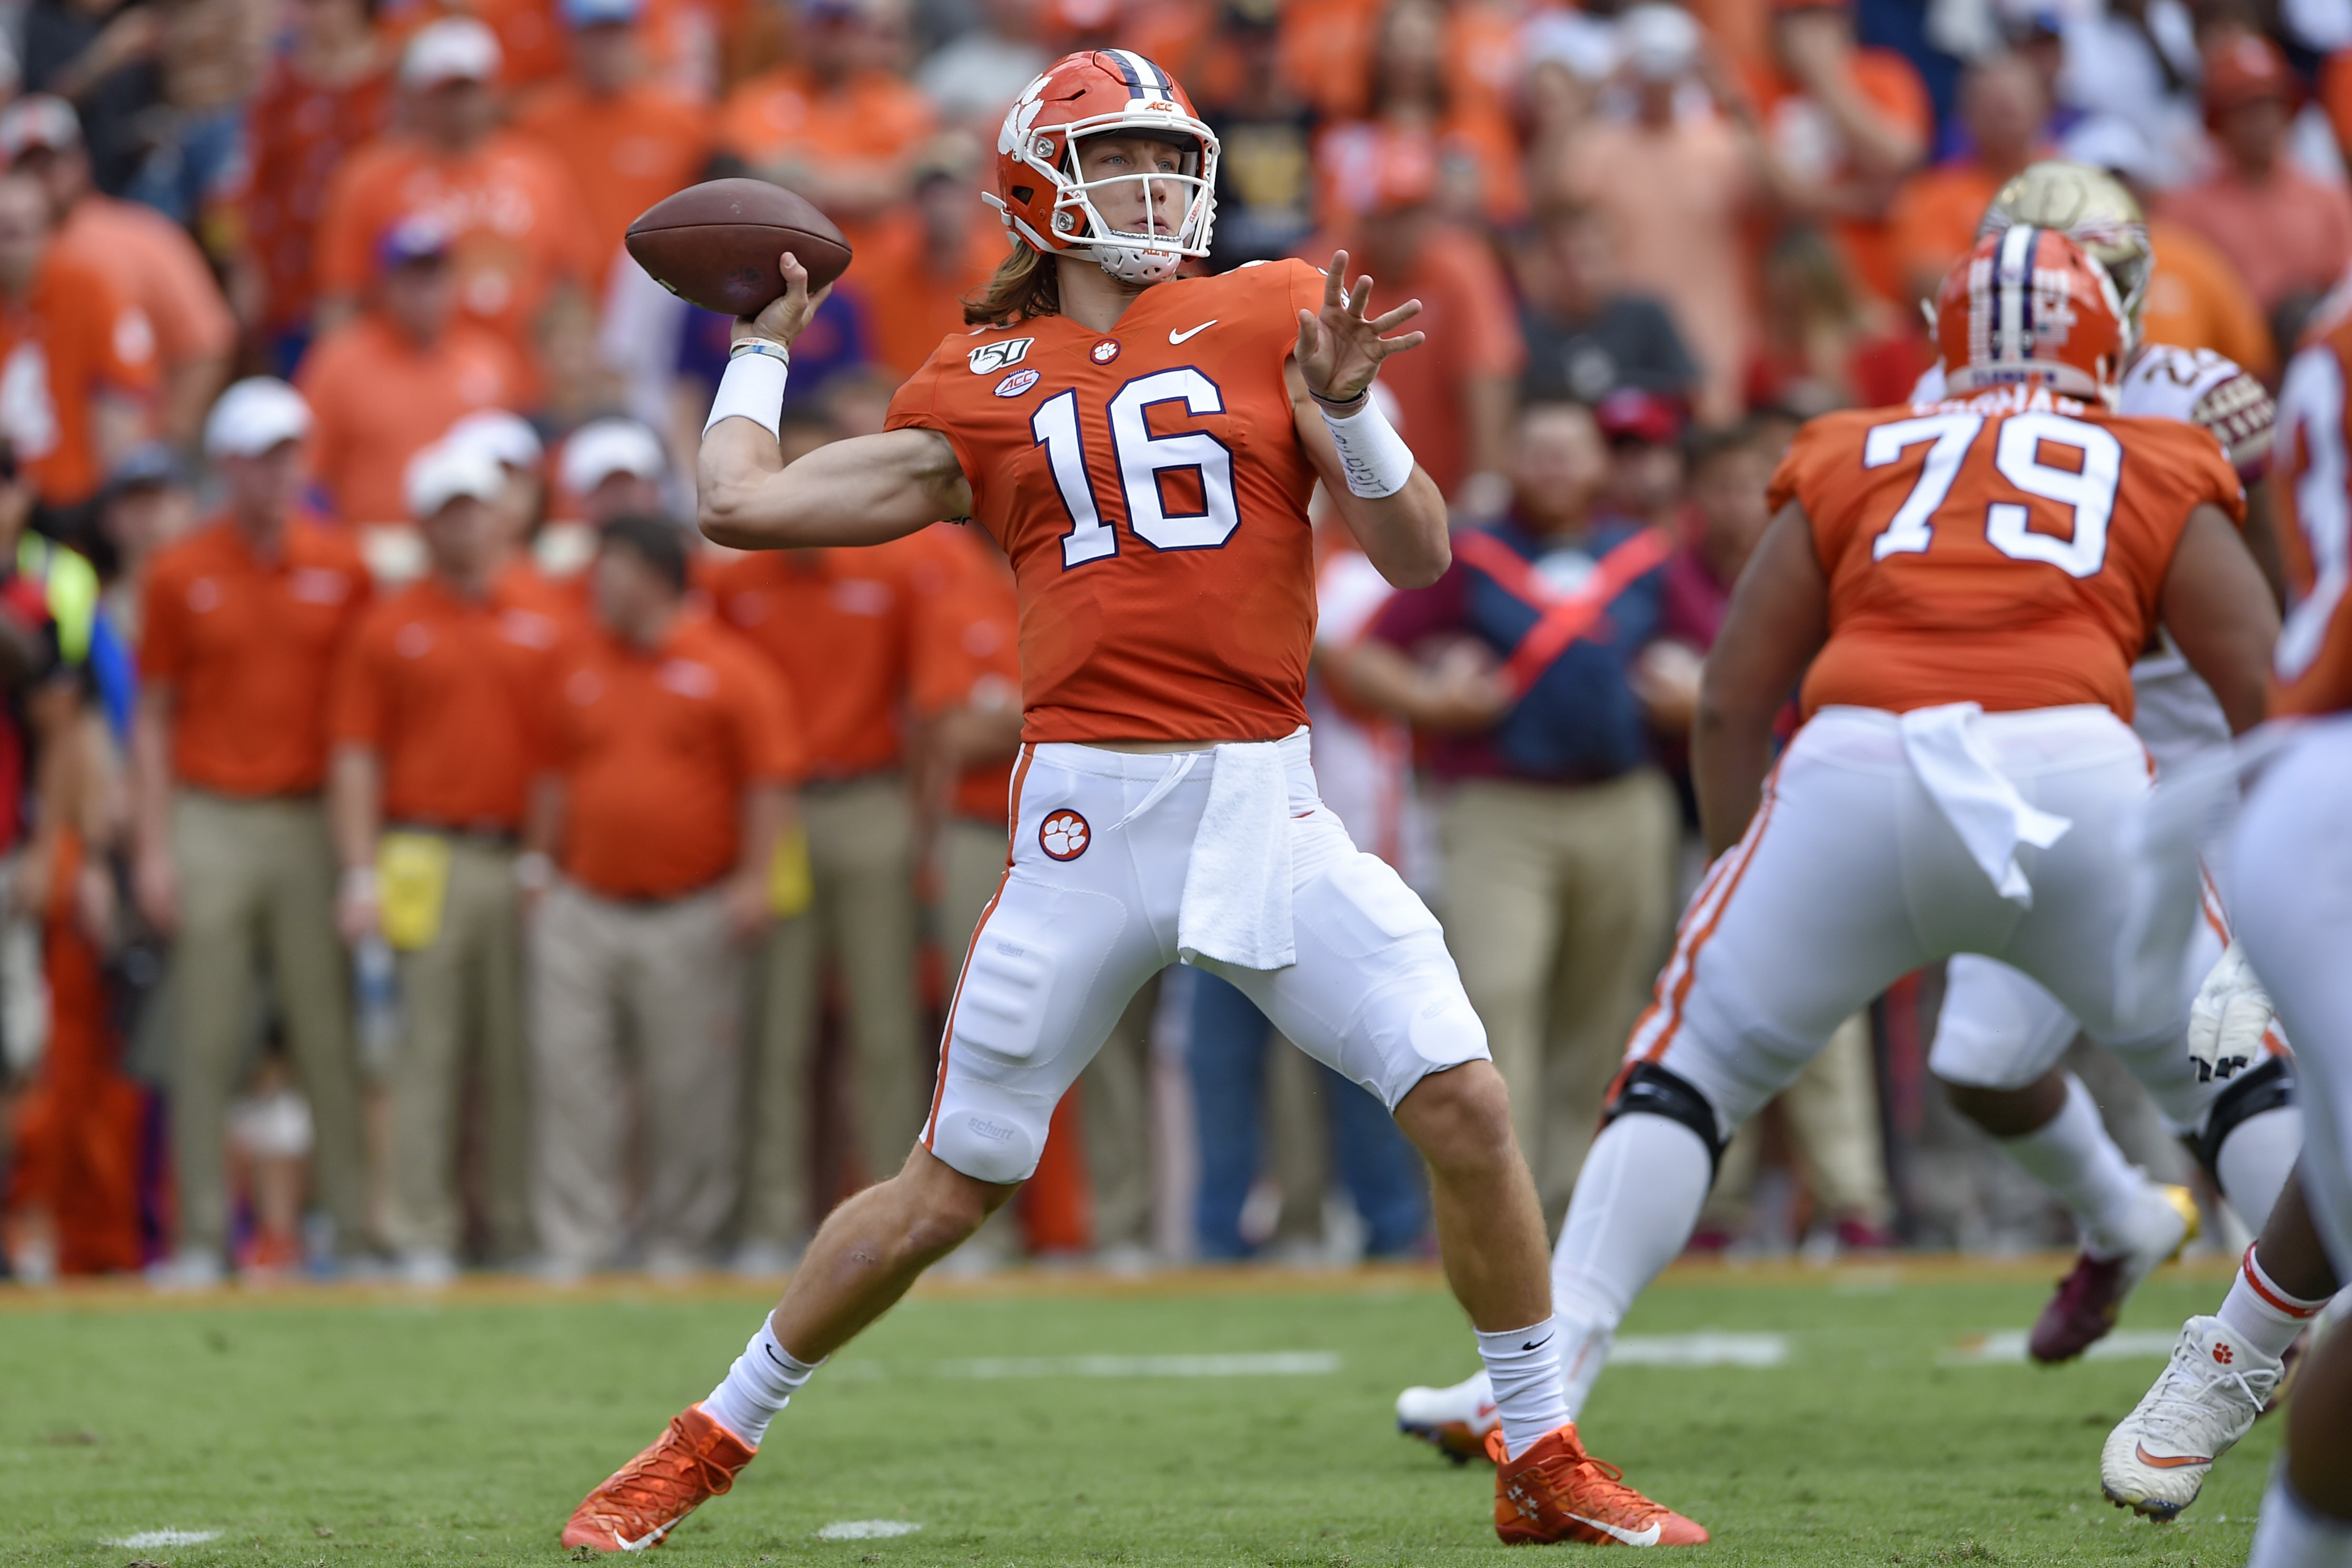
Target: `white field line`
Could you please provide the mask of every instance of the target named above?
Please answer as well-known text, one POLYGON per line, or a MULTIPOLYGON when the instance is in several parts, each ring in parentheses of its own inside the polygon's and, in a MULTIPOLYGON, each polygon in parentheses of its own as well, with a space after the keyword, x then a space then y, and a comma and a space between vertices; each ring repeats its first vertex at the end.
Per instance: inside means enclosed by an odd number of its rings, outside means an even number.
POLYGON ((222 1532, 216 1530, 198 1531, 163 1529, 105 1541, 104 1544, 134 1550, 187 1546, 205 1543, 219 1538, 222 1532))
MULTIPOLYGON (((2004 1329, 1974 1335, 1937 1354, 1936 1360, 1940 1365, 1979 1365, 2022 1364, 2029 1360, 2027 1331, 2004 1329)), ((2133 1330, 2114 1332, 2092 1345, 2084 1354, 2084 1360, 2126 1359, 2161 1359, 2168 1356, 2178 1338, 2178 1330, 2133 1330)))
POLYGON ((1705 1331, 1687 1334, 1623 1336, 1615 1341, 1609 1354, 1609 1364, 1678 1367, 1725 1367, 1771 1368, 1786 1363, 1790 1350, 1787 1336, 1778 1333, 1738 1333, 1705 1331))
POLYGON ((922 1527, 920 1523, 894 1520, 840 1521, 825 1525, 815 1531, 817 1538, 828 1540, 865 1540, 887 1538, 907 1535, 919 1531, 922 1527))

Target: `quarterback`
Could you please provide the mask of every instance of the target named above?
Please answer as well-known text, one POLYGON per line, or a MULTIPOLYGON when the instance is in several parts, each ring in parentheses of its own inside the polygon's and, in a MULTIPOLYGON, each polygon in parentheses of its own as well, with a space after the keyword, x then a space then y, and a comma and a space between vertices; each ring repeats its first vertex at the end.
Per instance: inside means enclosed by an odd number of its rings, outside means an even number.
POLYGON ((1636 1492, 1583 1450, 1562 1404, 1539 1212, 1498 1074, 1433 918, 1383 862, 1355 850, 1314 787, 1302 706, 1316 604, 1307 497, 1320 480, 1369 559, 1394 583, 1430 582, 1449 561, 1443 500, 1368 392, 1384 357, 1419 345, 1420 333, 1387 337, 1418 305, 1367 319, 1370 283, 1290 261, 1187 278, 1179 268, 1209 251, 1218 142, 1166 72, 1129 50, 1070 55, 1030 84, 1003 122, 993 197, 1013 239, 1010 255, 953 335, 898 393, 883 434, 837 443, 785 467, 776 434, 792 341, 814 303, 797 261, 779 260, 789 292, 737 333, 699 455, 700 525, 714 540, 743 549, 876 544, 944 519, 970 519, 1003 545, 1018 580, 1024 742, 1011 786, 1012 854, 955 988, 929 1117, 902 1168, 828 1216, 778 1305, 716 1388, 582 1503, 562 1532, 565 1545, 630 1551, 659 1542, 694 1507, 731 1486, 794 1391, 1033 1174, 1055 1106, 1145 978, 1179 959, 1229 978, 1302 1048, 1380 1096, 1427 1160, 1446 1274, 1474 1326, 1500 1412, 1495 1528, 1507 1542, 1698 1542, 1706 1532, 1636 1492))

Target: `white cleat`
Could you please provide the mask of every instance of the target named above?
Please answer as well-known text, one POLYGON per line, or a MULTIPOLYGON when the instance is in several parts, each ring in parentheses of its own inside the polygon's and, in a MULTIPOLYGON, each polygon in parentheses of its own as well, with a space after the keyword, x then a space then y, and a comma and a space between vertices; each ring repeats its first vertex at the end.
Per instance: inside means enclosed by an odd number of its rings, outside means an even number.
POLYGON ((2216 1317, 2198 1316, 2187 1321, 2167 1367, 2136 1407, 2108 1436, 2100 1459, 2103 1491, 2116 1505, 2160 1521, 2172 1519, 2195 1500, 2214 1462, 2248 1432, 2272 1396, 2280 1376, 2281 1363, 2240 1345, 2216 1317))
POLYGON ((1433 1445, 1457 1465, 1466 1465, 1473 1458, 1486 1458, 1486 1435, 1499 1427, 1499 1416, 1486 1373, 1483 1369, 1459 1384, 1442 1388, 1413 1386, 1401 1393, 1396 1401, 1397 1427, 1401 1432, 1433 1445))

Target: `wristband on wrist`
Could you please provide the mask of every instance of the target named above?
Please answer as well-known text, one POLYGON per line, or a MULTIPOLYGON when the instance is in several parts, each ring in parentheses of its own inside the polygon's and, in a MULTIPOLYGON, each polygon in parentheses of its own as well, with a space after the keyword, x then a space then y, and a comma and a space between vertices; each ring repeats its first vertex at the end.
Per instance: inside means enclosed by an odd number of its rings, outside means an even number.
POLYGON ((1410 480, 1416 464, 1410 448, 1389 423, 1379 403, 1366 392, 1359 408, 1341 415, 1318 402, 1318 411, 1334 441, 1349 492, 1361 498, 1382 498, 1401 492, 1410 480))
MULTIPOLYGON (((732 417, 747 418, 768 432, 772 438, 781 439, 781 404, 787 382, 788 359, 779 346, 768 345, 778 351, 731 352, 703 431, 704 437, 723 420, 732 417)), ((756 343, 759 340, 743 340, 742 344, 756 343)))
POLYGON ((774 358, 789 364, 789 350, 786 345, 771 340, 754 337, 748 337, 735 340, 730 347, 730 359, 753 354, 774 358))

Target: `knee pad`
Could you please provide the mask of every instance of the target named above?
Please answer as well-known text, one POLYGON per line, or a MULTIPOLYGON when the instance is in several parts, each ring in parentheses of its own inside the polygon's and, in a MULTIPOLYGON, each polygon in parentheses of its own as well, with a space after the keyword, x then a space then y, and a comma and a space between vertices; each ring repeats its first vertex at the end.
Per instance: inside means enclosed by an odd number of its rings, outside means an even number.
POLYGON ((1715 1109, 1701 1092, 1682 1076, 1653 1061, 1636 1061, 1622 1074, 1604 1110, 1602 1124, 1606 1126, 1624 1114, 1639 1113, 1661 1116, 1687 1127, 1700 1137, 1710 1156, 1710 1182, 1717 1172, 1725 1146, 1715 1109))
POLYGON ((2221 1186, 2217 1163, 2223 1145, 2239 1125, 2256 1115, 2295 1102, 2295 1079, 2289 1058, 2274 1056, 2243 1072, 2215 1100, 2206 1118, 2202 1131, 2187 1139, 2197 1160, 2217 1188, 2221 1186))

